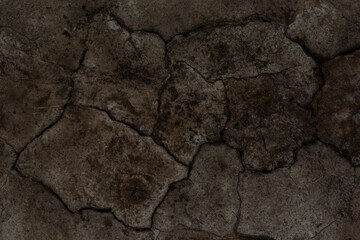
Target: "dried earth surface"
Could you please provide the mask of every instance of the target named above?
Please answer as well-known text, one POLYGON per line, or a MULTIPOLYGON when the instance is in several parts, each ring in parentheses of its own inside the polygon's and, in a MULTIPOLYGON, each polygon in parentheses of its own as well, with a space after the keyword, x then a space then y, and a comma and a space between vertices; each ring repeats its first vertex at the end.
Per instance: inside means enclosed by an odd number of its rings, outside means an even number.
POLYGON ((0 239, 9 240, 227 240, 355 240, 360 238, 360 1, 338 0, 230 0, 218 1, 185 0, 153 1, 137 0, 111 1, 97 0, 0 0, 0 239))

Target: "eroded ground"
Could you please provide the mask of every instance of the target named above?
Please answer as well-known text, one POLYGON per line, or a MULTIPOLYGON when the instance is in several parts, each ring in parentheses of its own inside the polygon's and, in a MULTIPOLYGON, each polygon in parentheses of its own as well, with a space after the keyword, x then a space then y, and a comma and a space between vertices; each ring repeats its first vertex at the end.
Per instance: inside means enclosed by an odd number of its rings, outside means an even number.
POLYGON ((9 240, 124 240, 218 240, 223 239, 256 240, 358 240, 360 236, 360 0, 312 0, 238 0, 213 1, 191 0, 148 1, 142 0, 107 1, 103 0, 0 0, 0 239, 9 240))

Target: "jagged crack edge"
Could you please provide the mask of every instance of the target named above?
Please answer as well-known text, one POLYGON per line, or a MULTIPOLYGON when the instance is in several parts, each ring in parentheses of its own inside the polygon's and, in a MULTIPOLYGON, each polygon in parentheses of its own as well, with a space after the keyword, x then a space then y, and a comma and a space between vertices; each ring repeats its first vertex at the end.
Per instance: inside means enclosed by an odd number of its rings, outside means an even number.
POLYGON ((88 108, 97 110, 98 111, 105 113, 112 121, 120 123, 126 126, 134 131, 140 136, 144 137, 148 137, 158 146, 164 150, 173 160, 179 164, 184 165, 182 166, 188 167, 188 165, 187 165, 175 158, 175 157, 164 145, 157 142, 151 134, 146 134, 138 130, 136 127, 129 123, 118 119, 113 116, 108 110, 103 109, 96 106, 91 105, 75 104, 71 104, 71 106, 88 108))

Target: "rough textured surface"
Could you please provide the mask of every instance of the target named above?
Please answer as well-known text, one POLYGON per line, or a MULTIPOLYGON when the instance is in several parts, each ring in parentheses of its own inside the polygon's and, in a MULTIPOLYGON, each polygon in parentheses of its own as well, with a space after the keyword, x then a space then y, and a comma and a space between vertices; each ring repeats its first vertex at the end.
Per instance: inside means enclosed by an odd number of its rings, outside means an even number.
POLYGON ((1 189, 7 184, 9 176, 10 170, 15 161, 16 157, 16 155, 13 149, 8 145, 2 141, 0 141, 0 160, 1 158, 0 165, 0 189, 1 189))
POLYGON ((13 240, 76 240, 96 239, 185 240, 311 240, 360 240, 360 140, 359 135, 360 117, 360 0, 354 0, 180 0, 106 0, 0 0, 0 239, 13 240))
POLYGON ((132 226, 139 227, 150 227, 152 213, 165 194, 170 183, 186 177, 187 171, 185 167, 175 162, 165 150, 155 144, 150 137, 142 137, 124 124, 112 121, 105 113, 97 110, 77 107, 69 107, 59 122, 31 144, 21 155, 17 163, 17 168, 25 175, 36 179, 51 187, 61 198, 72 211, 84 208, 111 209, 119 219, 132 226))
POLYGON ((231 117, 225 129, 224 138, 228 143, 243 150, 244 164, 247 169, 254 170, 270 170, 282 166, 290 165, 294 160, 294 150, 300 146, 304 142, 314 139, 316 135, 315 129, 312 125, 311 110, 301 106, 296 102, 296 98, 301 98, 304 94, 301 90, 295 91, 291 87, 305 88, 302 86, 296 86, 294 79, 290 78, 291 72, 287 71, 283 73, 274 75, 266 75, 255 78, 249 78, 237 80, 230 79, 226 85, 231 117), (295 86, 288 86, 294 83, 295 86), (291 83, 286 82, 291 79, 291 83))
POLYGON ((243 0, 236 1, 230 0, 219 1, 211 0, 205 2, 200 0, 188 0, 178 1, 174 0, 166 1, 159 0, 153 1, 150 5, 147 1, 134 0, 132 1, 119 1, 115 6, 117 7, 115 12, 119 17, 123 19, 126 24, 135 29, 141 29, 152 30, 160 33, 164 38, 168 40, 176 34, 186 32, 197 27, 205 24, 228 21, 237 21, 248 18, 255 17, 259 17, 264 19, 282 22, 288 22, 294 14, 294 11, 299 7, 297 1, 290 0, 253 0, 249 1, 243 0))
POLYGON ((214 234, 202 231, 194 230, 175 230, 177 231, 167 232, 162 232, 158 233, 157 238, 157 240, 260 240, 258 239, 265 240, 271 240, 268 238, 264 237, 260 238, 247 236, 244 236, 236 234, 227 235, 222 237, 214 234))
POLYGON ((1 12, 0 21, 1 25, 20 33, 22 38, 30 41, 35 45, 34 48, 39 50, 41 57, 47 62, 53 62, 66 68, 73 70, 77 68, 85 47, 84 45, 87 35, 87 24, 90 19, 92 14, 97 9, 101 8, 102 4, 101 0, 84 0, 76 1, 68 0, 59 2, 54 0, 47 1, 41 0, 14 0, 1 0, 0 5, 1 12))
POLYGON ((211 232, 223 236, 231 233, 237 218, 238 211, 240 204, 239 198, 236 187, 239 173, 242 169, 239 152, 224 145, 205 145, 200 150, 195 159, 189 179, 178 183, 174 185, 157 211, 154 220, 154 227, 162 231, 168 231, 174 229, 179 229, 186 228, 203 230, 207 232, 211 232))
POLYGON ((53 64, 46 63, 38 58, 38 52, 34 49, 32 44, 15 32, 6 28, 0 28, 0 79, 1 83, 0 94, 0 138, 4 139, 19 152, 26 144, 60 116, 64 105, 66 104, 71 86, 71 81, 63 70, 53 64))
POLYGON ((223 82, 217 82, 213 84, 207 82, 194 70, 186 65, 182 64, 176 66, 171 79, 163 91, 161 101, 159 118, 157 122, 154 135, 182 162, 189 165, 200 145, 209 142, 219 141, 222 128, 224 127, 226 121, 225 108, 225 92, 223 82))
POLYGON ((240 196, 242 201, 241 212, 238 229, 239 232, 250 235, 264 235, 269 236, 275 239, 308 239, 315 236, 330 224, 346 212, 346 207, 351 195, 351 191, 354 181, 354 172, 351 165, 330 148, 318 142, 308 146, 304 147, 300 149, 297 155, 297 162, 289 169, 281 169, 271 174, 251 173, 240 174, 239 187, 240 196))
POLYGON ((340 1, 336 0, 322 0, 318 1, 308 0, 299 1, 293 0, 237 0, 239 1, 227 0, 221 1, 209 0, 205 2, 200 0, 191 0, 175 1, 177 0, 164 1, 160 0, 152 1, 152 4, 142 0, 132 0, 130 1, 120 1, 115 4, 115 12, 124 22, 127 25, 134 29, 153 31, 159 32, 166 40, 170 40, 175 35, 181 33, 186 33, 200 26, 219 23, 220 22, 241 22, 251 19, 258 19, 290 25, 290 36, 305 43, 307 47, 316 53, 324 57, 334 56, 335 55, 359 45, 359 18, 360 5, 359 1, 344 0, 340 1))
POLYGON ((80 213, 73 214, 67 211, 58 199, 51 194, 42 186, 29 180, 22 179, 18 176, 10 173, 9 178, 5 186, 1 189, 0 196, 0 239, 16 239, 23 240, 30 239, 45 240, 49 239, 54 240, 63 240, 67 239, 71 240, 86 239, 93 240, 98 239, 115 240, 113 239, 140 240, 149 240, 154 238, 152 232, 138 232, 128 229, 114 218, 111 213, 101 213, 88 210, 85 210, 80 213))
POLYGON ((341 217, 332 222, 329 226, 316 236, 314 239, 318 240, 327 239, 331 240, 344 239, 357 239, 360 235, 360 227, 359 229, 360 223, 360 179, 359 170, 357 167, 356 172, 356 176, 355 183, 353 188, 349 207, 348 205, 347 214, 345 214, 341 217))
POLYGON ((357 239, 360 234, 359 225, 360 227, 360 221, 357 220, 355 221, 348 218, 340 218, 336 221, 333 221, 329 226, 313 238, 311 239, 320 240, 325 240, 330 239, 328 240, 347 239, 357 239))
POLYGON ((170 59, 174 63, 179 62, 185 62, 200 72, 204 77, 210 81, 215 81, 219 79, 236 78, 255 77, 263 73, 277 73, 287 69, 294 68, 298 70, 304 80, 312 77, 315 65, 314 61, 303 52, 300 46, 286 38, 283 27, 277 24, 273 24, 254 21, 256 22, 248 22, 238 26, 227 25, 223 26, 205 28, 192 32, 188 35, 184 36, 176 36, 168 45, 170 59))
POLYGON ((154 234, 149 231, 145 232, 137 232, 131 229, 126 228, 123 224, 116 220, 111 213, 105 213, 86 210, 73 214, 66 210, 61 202, 43 186, 36 182, 23 178, 10 169, 15 161, 16 155, 13 149, 0 141, 0 239, 12 239, 25 240, 30 239, 43 240, 47 239, 56 240, 100 239, 107 239, 148 240, 153 239, 154 234))
POLYGON ((109 111, 113 117, 132 125, 145 134, 151 133, 157 117, 158 101, 158 92, 168 76, 165 66, 165 49, 164 42, 155 34, 139 32, 130 33, 125 29, 118 25, 115 19, 108 16, 94 16, 94 20, 90 27, 87 45, 88 49, 84 58, 83 67, 76 75, 75 79, 74 100, 76 104, 94 106, 109 111))
POLYGON ((163 232, 159 233, 157 240, 184 240, 188 239, 193 240, 197 239, 201 240, 210 239, 220 239, 216 235, 205 232, 198 231, 180 230, 179 231, 169 232, 163 232))
POLYGON ((353 164, 360 165, 360 137, 359 133, 360 121, 360 51, 357 51, 350 55, 335 58, 335 59, 326 63, 323 68, 324 76, 326 82, 324 86, 317 96, 314 103, 316 120, 320 139, 326 142, 334 145, 342 151, 344 155, 349 157, 353 164))
POLYGON ((288 35, 293 39, 301 42, 313 53, 319 57, 327 59, 335 56, 341 53, 360 47, 360 26, 359 22, 360 2, 347 0, 343 1, 329 0, 327 1, 307 1, 296 16, 294 22, 289 25, 288 35))

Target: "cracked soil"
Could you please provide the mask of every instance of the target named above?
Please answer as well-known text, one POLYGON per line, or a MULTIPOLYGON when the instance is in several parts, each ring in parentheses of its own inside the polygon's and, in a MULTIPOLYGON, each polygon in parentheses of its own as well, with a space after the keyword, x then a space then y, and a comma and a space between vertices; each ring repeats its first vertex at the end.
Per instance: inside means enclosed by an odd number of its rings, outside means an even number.
POLYGON ((360 240, 360 0, 207 0, 107 0, 0 0, 0 240, 9 240, 311 240, 360 240))

